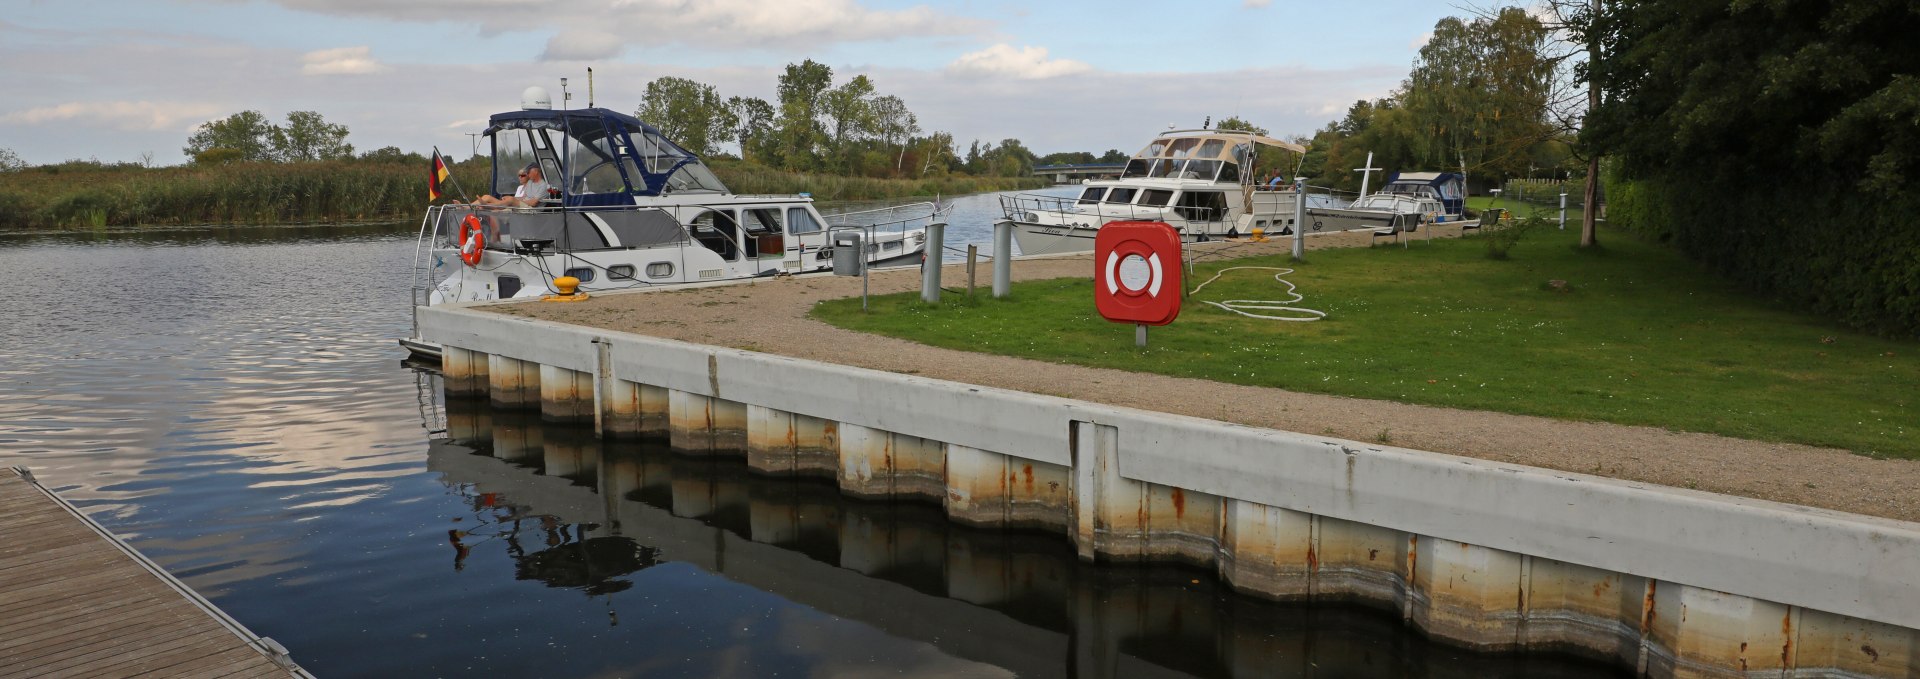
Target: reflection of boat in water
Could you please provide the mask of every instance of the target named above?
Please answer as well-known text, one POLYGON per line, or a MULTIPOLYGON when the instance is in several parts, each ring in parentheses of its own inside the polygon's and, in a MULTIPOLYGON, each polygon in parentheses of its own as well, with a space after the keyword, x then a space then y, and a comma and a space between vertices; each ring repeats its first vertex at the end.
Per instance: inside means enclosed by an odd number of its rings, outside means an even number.
MULTIPOLYGON (((657 129, 631 116, 600 108, 552 110, 544 91, 530 87, 521 110, 492 115, 484 133, 493 161, 488 195, 514 196, 523 170, 534 167, 549 184, 532 206, 453 204, 430 206, 419 231, 413 278, 413 305, 539 297, 555 292, 554 278, 576 278, 582 291, 593 292, 829 270, 831 264, 830 229, 856 225, 866 231, 867 259, 873 267, 918 263, 925 249, 926 226, 944 215, 934 203, 917 203, 863 212, 822 215, 808 195, 734 195, 699 157, 662 136, 657 129)), ((437 357, 438 348, 413 339, 401 342, 414 352, 437 357)))
MULTIPOLYGON (((1273 235, 1288 233, 1295 215, 1295 194, 1290 191, 1256 191, 1261 149, 1299 155, 1306 150, 1299 145, 1239 130, 1201 130, 1169 131, 1157 136, 1130 159, 1118 180, 1088 181, 1078 198, 1025 195, 1003 196, 1003 222, 1011 222, 1021 254, 1028 255, 1091 251, 1097 230, 1108 222, 1138 220, 1166 222, 1181 232, 1187 242, 1240 236, 1258 229, 1273 235)), ((1332 207, 1340 202, 1326 193, 1308 193, 1308 207, 1332 207)))
MULTIPOLYGON (((890 641, 929 646, 950 657, 1003 669, 974 668, 977 673, 1028 677, 1335 676, 1394 674, 1529 677, 1605 676, 1604 668, 1552 658, 1478 655, 1429 643, 1402 624, 1400 615, 1344 606, 1288 606, 1234 594, 1209 574, 1180 567, 1083 564, 1063 536, 1043 532, 968 528, 951 523, 938 503, 850 501, 833 482, 754 474, 741 459, 670 454, 664 445, 601 441, 587 426, 542 424, 538 412, 496 410, 479 401, 455 399, 446 404, 446 436, 429 445, 428 467, 477 497, 488 496, 530 524, 544 516, 588 541, 614 537, 646 546, 659 564, 676 564, 674 586, 685 586, 692 571, 726 579, 815 611, 805 624, 824 628, 844 620, 878 630, 890 641)), ((755 627, 756 636, 719 639, 725 645, 773 644, 782 631, 755 627)), ((609 566, 587 549, 594 570, 609 566)), ((859 649, 862 659, 882 648, 859 649)))
POLYGON ((1398 173, 1378 192, 1361 196, 1346 207, 1308 207, 1308 218, 1310 231, 1385 230, 1414 231, 1421 224, 1452 223, 1465 222, 1464 208, 1465 178, 1458 173, 1446 172, 1398 173))

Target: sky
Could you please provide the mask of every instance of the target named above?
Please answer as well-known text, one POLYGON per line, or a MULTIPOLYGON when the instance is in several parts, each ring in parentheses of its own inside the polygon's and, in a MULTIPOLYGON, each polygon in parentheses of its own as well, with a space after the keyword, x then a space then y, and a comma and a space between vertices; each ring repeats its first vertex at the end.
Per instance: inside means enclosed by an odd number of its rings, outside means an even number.
POLYGON ((586 68, 594 68, 594 105, 629 112, 638 108, 647 82, 667 75, 715 84, 721 94, 774 98, 776 79, 786 64, 810 58, 833 67, 836 84, 861 73, 906 102, 925 131, 949 131, 960 144, 1016 138, 1036 152, 1134 150, 1169 124, 1187 128, 1236 114, 1279 135, 1306 134, 1341 116, 1354 100, 1384 96, 1402 81, 1436 21, 1479 5, 1441 0, 1379 0, 1368 4, 1287 0, 1049 2, 860 0, 0 0, 0 118, 0 145, 33 164, 75 159, 181 164, 185 140, 199 124, 250 108, 281 122, 289 111, 312 110, 351 129, 348 141, 361 151, 390 146, 423 153, 434 147, 463 158, 489 115, 518 108, 520 91, 531 84, 548 88, 560 106, 560 78, 568 78, 573 108, 587 105, 586 68))

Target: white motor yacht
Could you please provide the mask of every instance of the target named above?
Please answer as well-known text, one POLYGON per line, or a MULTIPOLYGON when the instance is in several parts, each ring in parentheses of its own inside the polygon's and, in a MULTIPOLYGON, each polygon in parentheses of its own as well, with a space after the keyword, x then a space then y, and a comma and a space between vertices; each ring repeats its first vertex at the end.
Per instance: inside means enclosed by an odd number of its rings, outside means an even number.
MULTIPOLYGON (((555 293, 554 279, 573 276, 586 293, 830 270, 832 262, 830 236, 843 229, 861 230, 870 267, 919 264, 925 250, 926 226, 945 217, 946 209, 929 202, 861 212, 822 214, 807 195, 738 195, 731 193, 699 157, 662 136, 658 130, 634 117, 602 108, 552 110, 539 88, 529 88, 521 110, 492 115, 484 133, 493 162, 489 195, 514 196, 518 171, 533 164, 553 183, 534 206, 495 206, 460 203, 429 206, 418 235, 413 286, 415 306, 537 297, 555 293)), ((437 358, 440 348, 413 338, 401 342, 416 354, 437 358)))
MULTIPOLYGON (((1020 253, 1030 255, 1091 251, 1098 228, 1112 221, 1160 221, 1172 225, 1189 242, 1241 236, 1258 229, 1269 235, 1290 234, 1295 214, 1295 195, 1290 184, 1285 190, 1265 191, 1255 182, 1257 150, 1265 146, 1298 155, 1306 150, 1301 146, 1242 130, 1174 130, 1158 135, 1130 159, 1119 180, 1087 181, 1079 196, 1070 198, 1021 194, 1002 197, 1003 222, 1012 222, 1020 253)), ((1308 207, 1335 207, 1341 202, 1324 193, 1307 193, 1308 207)))

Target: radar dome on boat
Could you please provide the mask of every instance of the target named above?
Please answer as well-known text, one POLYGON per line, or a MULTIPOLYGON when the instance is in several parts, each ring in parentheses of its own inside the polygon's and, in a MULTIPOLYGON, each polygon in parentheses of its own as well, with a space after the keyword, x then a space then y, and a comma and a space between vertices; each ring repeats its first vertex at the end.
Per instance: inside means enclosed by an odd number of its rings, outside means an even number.
POLYGON ((522 91, 521 104, 523 110, 552 110, 551 97, 545 88, 538 86, 531 86, 522 91))

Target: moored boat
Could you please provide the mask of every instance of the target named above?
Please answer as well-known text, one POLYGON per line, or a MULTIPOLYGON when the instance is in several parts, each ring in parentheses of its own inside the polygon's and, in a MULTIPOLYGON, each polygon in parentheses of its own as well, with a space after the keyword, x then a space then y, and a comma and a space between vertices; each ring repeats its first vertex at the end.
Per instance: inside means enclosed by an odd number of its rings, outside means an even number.
MULTIPOLYGON (((738 195, 731 192, 701 159, 637 118, 602 108, 553 110, 540 88, 529 88, 521 110, 492 115, 484 135, 491 153, 491 179, 485 199, 429 207, 421 225, 416 248, 412 301, 415 306, 539 297, 557 292, 554 280, 571 276, 586 293, 830 270, 832 262, 830 233, 843 228, 861 230, 869 267, 918 264, 924 255, 927 225, 945 218, 945 209, 934 203, 918 203, 860 212, 822 214, 808 195, 738 195), (528 171, 553 183, 520 183, 528 171), (523 195, 529 185, 542 196, 516 196, 516 184, 523 195)), ((437 346, 411 339, 401 342, 417 355, 438 356, 437 346)))
MULTIPOLYGON (((1290 233, 1295 214, 1295 192, 1258 190, 1257 175, 1270 169, 1256 166, 1261 148, 1297 155, 1305 152, 1304 147, 1242 130, 1174 130, 1158 135, 1129 160, 1119 179, 1088 181, 1077 198, 1020 194, 1002 197, 1003 223, 1010 222, 1021 254, 1032 255, 1091 251, 1097 229, 1110 222, 1139 220, 1167 222, 1189 242, 1248 235, 1256 228, 1272 236, 1290 233)), ((1307 193, 1308 206, 1332 207, 1341 203, 1326 193, 1307 193)))

